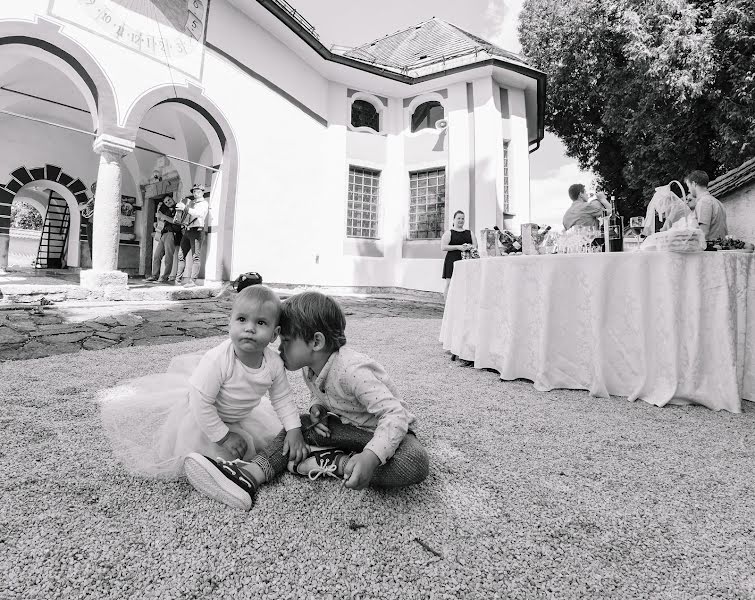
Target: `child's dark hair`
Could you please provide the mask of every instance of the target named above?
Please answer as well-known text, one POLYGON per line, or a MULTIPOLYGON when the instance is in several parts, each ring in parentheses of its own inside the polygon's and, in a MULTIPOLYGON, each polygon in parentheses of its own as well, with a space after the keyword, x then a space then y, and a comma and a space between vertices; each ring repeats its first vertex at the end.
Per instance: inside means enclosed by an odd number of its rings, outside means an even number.
POLYGON ((281 335, 292 338, 300 338, 307 342, 312 341, 318 331, 325 337, 326 350, 336 351, 346 343, 345 331, 346 321, 342 309, 334 299, 319 292, 311 291, 294 295, 283 302, 280 319, 281 335))

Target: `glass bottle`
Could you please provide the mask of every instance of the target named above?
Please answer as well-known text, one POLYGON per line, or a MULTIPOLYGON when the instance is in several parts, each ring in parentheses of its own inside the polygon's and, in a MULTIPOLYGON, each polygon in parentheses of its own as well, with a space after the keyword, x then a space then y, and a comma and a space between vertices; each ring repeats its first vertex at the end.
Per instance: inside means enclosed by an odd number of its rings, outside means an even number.
POLYGON ((618 213, 616 207, 615 196, 610 196, 611 211, 607 219, 607 225, 605 233, 607 245, 606 250, 610 252, 619 252, 623 251, 623 236, 624 234, 623 219, 618 213))

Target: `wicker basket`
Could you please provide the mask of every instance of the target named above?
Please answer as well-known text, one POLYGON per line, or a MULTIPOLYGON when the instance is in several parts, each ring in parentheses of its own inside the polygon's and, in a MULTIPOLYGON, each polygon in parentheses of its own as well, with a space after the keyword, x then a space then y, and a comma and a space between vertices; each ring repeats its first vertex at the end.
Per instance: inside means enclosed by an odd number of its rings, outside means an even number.
POLYGON ((706 246, 705 237, 701 229, 679 228, 673 228, 667 231, 651 234, 642 244, 641 249, 647 251, 660 251, 684 253, 699 252, 705 250, 706 246))

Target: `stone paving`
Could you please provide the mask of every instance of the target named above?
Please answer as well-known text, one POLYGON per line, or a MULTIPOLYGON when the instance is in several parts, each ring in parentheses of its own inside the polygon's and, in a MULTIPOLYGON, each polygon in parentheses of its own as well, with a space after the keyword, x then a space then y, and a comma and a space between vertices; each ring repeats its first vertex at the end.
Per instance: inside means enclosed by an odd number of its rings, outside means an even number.
MULTIPOLYGON (((84 303, 69 305, 0 308, 0 361, 21 360, 74 352, 131 346, 146 346, 179 342, 193 339, 227 334, 230 310, 235 292, 229 291, 220 297, 206 300, 191 300, 165 303, 84 303)), ((349 319, 372 317, 403 317, 441 319, 443 312, 443 304, 433 300, 385 296, 337 296, 349 319)))

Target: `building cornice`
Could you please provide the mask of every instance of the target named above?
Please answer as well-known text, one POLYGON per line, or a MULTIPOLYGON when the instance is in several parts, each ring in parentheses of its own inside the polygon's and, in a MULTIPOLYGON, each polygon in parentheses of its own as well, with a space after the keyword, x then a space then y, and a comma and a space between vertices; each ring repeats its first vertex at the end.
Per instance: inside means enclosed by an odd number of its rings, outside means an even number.
POLYGON ((529 66, 494 57, 479 61, 475 61, 417 76, 410 75, 372 64, 343 56, 332 52, 321 43, 311 27, 307 27, 277 0, 256 0, 260 4, 286 26, 324 60, 369 73, 388 79, 409 85, 417 85, 434 79, 438 79, 461 71, 490 66, 508 70, 535 79, 537 86, 537 137, 529 143, 539 145, 544 136, 544 124, 546 89, 546 74, 529 66))

